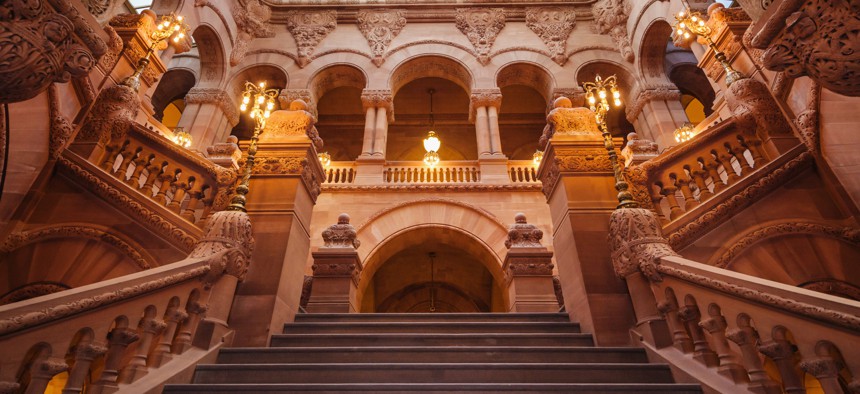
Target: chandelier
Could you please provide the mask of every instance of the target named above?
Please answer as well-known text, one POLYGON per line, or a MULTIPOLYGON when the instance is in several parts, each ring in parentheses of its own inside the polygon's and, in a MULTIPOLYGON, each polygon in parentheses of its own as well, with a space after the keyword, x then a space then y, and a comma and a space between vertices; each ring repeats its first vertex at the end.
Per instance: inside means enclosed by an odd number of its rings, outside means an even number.
POLYGON ((422 161, 427 165, 432 167, 438 164, 440 160, 438 153, 441 145, 441 142, 433 130, 434 126, 433 105, 433 95, 436 91, 433 89, 429 89, 428 93, 430 96, 430 105, 429 118, 430 130, 427 136, 423 141, 423 145, 426 152, 422 161))

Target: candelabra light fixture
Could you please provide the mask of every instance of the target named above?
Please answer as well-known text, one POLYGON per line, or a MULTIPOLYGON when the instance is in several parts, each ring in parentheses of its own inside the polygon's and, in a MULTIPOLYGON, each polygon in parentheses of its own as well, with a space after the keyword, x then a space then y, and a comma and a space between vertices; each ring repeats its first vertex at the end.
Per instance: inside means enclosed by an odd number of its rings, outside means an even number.
POLYGON ((629 191, 629 186, 623 176, 622 172, 612 138, 606 123, 606 116, 611 108, 609 102, 610 98, 616 108, 622 106, 621 95, 617 85, 617 78, 613 75, 605 79, 597 75, 594 82, 584 82, 583 86, 590 109, 595 113, 597 123, 603 136, 604 142, 613 170, 615 178, 615 188, 618 192, 618 199, 619 203, 618 208, 635 208, 639 206, 633 199, 632 195, 629 191))
POLYGON ((700 13, 686 9, 677 13, 675 17, 676 22, 674 26, 675 32, 678 38, 689 40, 694 35, 704 38, 708 46, 714 53, 716 59, 724 69, 726 73, 725 85, 729 86, 734 82, 745 77, 741 73, 734 69, 728 61, 727 56, 717 48, 716 44, 712 41, 710 37, 712 30, 706 23, 704 17, 700 13))
POLYGON ((428 131, 427 137, 423 141, 423 146, 426 152, 422 161, 427 165, 431 167, 436 165, 441 161, 437 151, 440 149, 441 143, 434 130, 435 123, 433 113, 433 95, 436 91, 433 89, 429 89, 428 92, 430 99, 429 123, 430 131, 428 131))
POLYGON ((192 142, 192 138, 190 134, 185 131, 183 127, 175 127, 173 130, 173 142, 182 147, 187 148, 191 146, 192 142))
POLYGON ((673 132, 676 142, 681 143, 685 142, 691 139, 695 136, 694 126, 690 123, 686 123, 678 128, 673 132))
POLYGON ((162 42, 172 38, 173 43, 177 43, 184 38, 189 28, 189 26, 183 22, 183 16, 170 13, 170 14, 162 16, 155 30, 151 33, 150 38, 151 43, 147 50, 142 58, 138 60, 136 69, 132 75, 122 82, 125 86, 130 87, 136 91, 140 88, 140 77, 150 62, 151 57, 162 42))
POLYGON ((265 126, 266 121, 269 117, 275 105, 275 100, 278 94, 278 89, 267 89, 264 81, 256 85, 250 82, 245 82, 245 86, 240 107, 241 112, 248 112, 252 120, 254 120, 254 130, 251 138, 242 178, 232 198, 231 203, 226 210, 246 212, 245 206, 246 200, 246 196, 249 191, 249 184, 252 173, 256 155, 259 136, 265 126))
POLYGON ((318 154, 318 158, 322 166, 326 169, 330 166, 331 162, 331 158, 330 154, 326 152, 323 152, 318 154))

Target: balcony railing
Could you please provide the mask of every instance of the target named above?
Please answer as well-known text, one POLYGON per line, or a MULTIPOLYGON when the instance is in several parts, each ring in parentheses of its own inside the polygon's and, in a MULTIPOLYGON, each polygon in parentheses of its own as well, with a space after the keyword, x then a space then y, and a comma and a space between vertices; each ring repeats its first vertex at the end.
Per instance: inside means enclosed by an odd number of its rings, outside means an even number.
POLYGON ((539 183, 540 181, 537 176, 537 168, 532 160, 510 160, 508 163, 508 173, 512 183, 539 183))
POLYGON ((383 182, 387 184, 425 184, 448 183, 476 183, 480 182, 480 170, 476 163, 471 161, 449 161, 434 167, 429 167, 419 162, 391 162, 387 163, 383 172, 383 182))
POLYGON ((332 162, 325 170, 325 175, 324 184, 333 184, 337 185, 342 184, 350 184, 354 182, 356 173, 354 162, 332 162))

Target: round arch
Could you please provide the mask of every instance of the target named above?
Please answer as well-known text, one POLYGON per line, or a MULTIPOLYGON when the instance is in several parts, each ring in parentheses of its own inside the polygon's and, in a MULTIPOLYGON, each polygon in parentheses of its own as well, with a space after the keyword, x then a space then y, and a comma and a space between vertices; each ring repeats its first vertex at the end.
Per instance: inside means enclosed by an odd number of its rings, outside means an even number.
POLYGON ((669 81, 666 68, 664 67, 667 51, 667 45, 671 45, 669 39, 672 33, 672 28, 669 23, 662 19, 658 19, 651 22, 648 26, 642 38, 638 57, 640 74, 646 82, 654 84, 665 83, 669 81))
POLYGON ((181 68, 174 68, 166 72, 161 78, 152 96, 152 103, 154 110, 154 117, 163 122, 164 112, 165 108, 176 100, 183 99, 188 92, 196 83, 196 78, 193 73, 189 70, 181 68))
POLYGON ((356 65, 347 63, 333 63, 317 70, 311 76, 308 82, 307 89, 311 91, 312 97, 318 102, 327 93, 337 88, 344 87, 348 87, 362 90, 366 88, 368 83, 368 78, 365 72, 356 65))
POLYGON ((196 86, 207 87, 216 87, 222 82, 227 68, 224 45, 215 28, 208 24, 202 23, 193 31, 192 36, 197 45, 196 47, 199 55, 200 67, 200 78, 196 86))
MULTIPOLYGON (((229 96, 237 98, 242 95, 246 81, 256 84, 263 82, 270 88, 282 89, 286 87, 288 83, 288 76, 285 70, 279 66, 271 64, 256 64, 258 65, 248 66, 233 73, 228 80, 225 90, 229 96)), ((253 131, 253 121, 247 113, 242 113, 238 124, 233 127, 231 134, 241 138, 250 138, 253 131)), ((277 109, 277 100, 275 109, 277 109)))
POLYGON ((398 91, 407 84, 415 80, 422 78, 434 77, 448 80, 458 85, 469 95, 474 87, 474 77, 467 66, 460 61, 449 56, 440 54, 423 54, 421 55, 407 59, 397 65, 393 70, 389 78, 389 86, 393 96, 396 96, 398 91))
POLYGON ((576 80, 580 86, 585 82, 594 81, 597 75, 605 78, 615 74, 622 99, 622 106, 609 112, 606 119, 607 125, 614 136, 619 137, 625 137, 631 132, 636 131, 626 116, 626 111, 627 105, 631 104, 634 98, 633 92, 638 88, 639 83, 632 72, 626 67, 620 63, 603 60, 598 60, 585 63, 576 70, 576 80))
POLYGON ((495 81, 499 89, 514 85, 521 85, 529 87, 541 94, 548 104, 552 99, 552 93, 556 86, 555 80, 547 69, 538 64, 530 62, 512 62, 503 66, 497 71, 495 81))

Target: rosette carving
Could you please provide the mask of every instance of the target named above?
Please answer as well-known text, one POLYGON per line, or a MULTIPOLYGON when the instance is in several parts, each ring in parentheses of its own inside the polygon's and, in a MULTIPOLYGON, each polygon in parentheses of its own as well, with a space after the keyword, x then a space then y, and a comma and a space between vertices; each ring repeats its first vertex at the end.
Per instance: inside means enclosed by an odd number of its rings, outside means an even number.
POLYGON ((286 16, 286 22, 287 28, 294 38, 296 42, 298 55, 297 65, 303 68, 312 60, 311 57, 317 45, 332 31, 336 28, 336 11, 332 10, 324 10, 322 11, 290 11, 286 16))
POLYGON ((564 7, 533 7, 526 9, 526 25, 536 34, 540 37, 549 50, 553 60, 560 65, 564 65, 567 60, 566 51, 566 42, 575 25, 576 14, 574 8, 564 7))
POLYGON ((657 269, 660 258, 668 256, 678 256, 676 252, 670 247, 667 240, 663 237, 660 223, 653 211, 639 208, 616 209, 612 214, 610 220, 609 239, 612 263, 616 273, 619 277, 624 278, 640 270, 651 281, 659 282, 663 279, 657 269))
POLYGON ((504 9, 500 8, 456 8, 455 21, 456 27, 467 37, 472 44, 477 54, 478 61, 483 65, 489 64, 490 59, 489 55, 496 38, 505 25, 505 16, 504 9))
POLYGON ((400 32, 406 25, 406 10, 360 10, 357 15, 357 24, 359 29, 367 40, 373 55, 372 61, 376 66, 380 66, 384 61, 384 56, 387 49, 391 42, 400 32))

